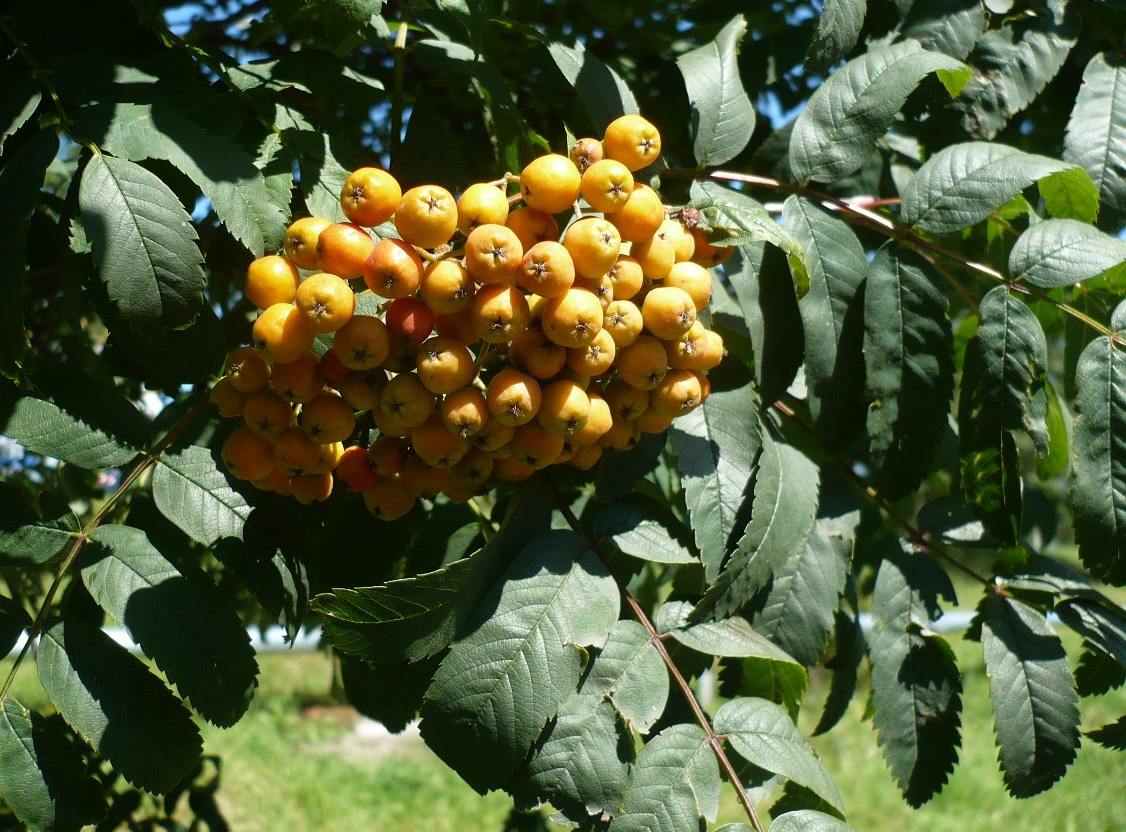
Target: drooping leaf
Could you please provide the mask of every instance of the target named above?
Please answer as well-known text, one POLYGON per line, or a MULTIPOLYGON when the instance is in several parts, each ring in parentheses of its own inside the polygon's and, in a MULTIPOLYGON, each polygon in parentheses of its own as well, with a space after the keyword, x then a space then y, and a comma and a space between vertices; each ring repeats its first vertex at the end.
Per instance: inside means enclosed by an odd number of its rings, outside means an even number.
POLYGON ((1108 228, 1115 227, 1115 216, 1119 220, 1126 209, 1126 65, 1121 57, 1109 52, 1095 54, 1083 72, 1083 84, 1079 91, 1068 123, 1063 152, 1064 159, 1083 168, 1094 182, 1105 217, 1109 218, 1108 228))
POLYGON ((994 593, 985 602, 982 632, 986 671, 990 679, 990 688, 1001 769, 1006 787, 1016 797, 1027 797, 1045 790, 1061 777, 1075 755, 1079 742, 1079 715, 1075 685, 1063 646, 1042 614, 1016 599, 994 593))
POLYGON ((546 532, 523 548, 476 614, 469 633, 453 645, 433 679, 422 710, 422 734, 427 743, 474 788, 483 792, 507 781, 566 697, 575 689, 587 660, 583 645, 603 645, 618 616, 619 595, 613 579, 582 538, 568 531, 546 532))
POLYGON ((38 107, 42 99, 39 85, 35 77, 29 72, 5 73, 3 79, 6 90, 4 101, 0 105, 0 151, 2 153, 6 139, 27 123, 38 107))
POLYGON ((817 664, 832 632, 835 611, 848 574, 852 551, 852 541, 827 534, 819 521, 814 526, 802 545, 774 569, 768 586, 755 597, 745 609, 753 627, 805 666, 812 666, 817 664))
MULTIPOLYGON (((14 378, 18 373, 18 366, 26 356, 29 346, 24 317, 24 275, 26 268, 26 232, 42 188, 47 169, 57 154, 59 145, 58 136, 53 129, 40 131, 18 150, 0 170, 0 227, 7 229, 9 236, 5 245, 0 248, 0 289, 6 299, 0 310, 0 374, 14 378)), ((39 95, 36 91, 33 101, 37 105, 39 95)), ((3 143, 3 133, 0 133, 0 149, 3 143)))
POLYGON ((82 171, 79 199, 83 226, 91 244, 93 256, 110 299, 129 326, 152 341, 168 329, 189 323, 202 307, 205 282, 195 231, 189 216, 171 189, 152 173, 135 163, 109 156, 94 155, 82 171))
POLYGON ((48 696, 67 722, 130 782, 151 792, 166 793, 175 787, 198 763, 202 747, 199 732, 188 711, 163 683, 139 661, 100 630, 76 619, 55 624, 42 633, 37 662, 40 680, 48 696))
POLYGON ((1055 610, 1063 622, 1116 660, 1122 667, 1126 668, 1126 612, 1104 597, 1095 599, 1083 598, 1068 599, 1058 604, 1055 610))
POLYGON ((856 689, 860 660, 865 655, 867 644, 858 619, 838 611, 835 626, 835 653, 825 664, 826 669, 831 670, 833 675, 820 718, 812 734, 819 735, 832 729, 844 715, 856 689))
POLYGON ((669 634, 673 639, 690 648, 706 655, 735 658, 752 658, 794 665, 801 669, 795 660, 772 642, 754 630, 744 618, 734 615, 715 621, 694 622, 692 606, 690 602, 669 600, 659 608, 654 623, 659 632, 669 634))
POLYGON ((30 616, 23 606, 14 599, 4 596, 0 596, 0 658, 6 657, 18 641, 21 635, 32 623, 30 616))
POLYGON ((752 243, 765 241, 785 252, 793 275, 794 293, 799 299, 809 290, 809 276, 805 262, 806 252, 804 247, 791 232, 776 222, 764 208, 752 199, 743 195, 731 196, 720 195, 692 199, 688 207, 698 211, 699 226, 704 229, 711 243, 718 246, 745 246, 752 243))
POLYGON ((746 760, 761 768, 804 786, 843 813, 844 805, 839 790, 824 765, 800 735, 790 716, 779 706, 763 699, 740 698, 725 702, 715 714, 713 725, 716 732, 725 735, 736 752, 746 760))
POLYGON ((1073 167, 1062 161, 1028 153, 1000 144, 988 142, 967 142, 949 146, 935 153, 916 173, 902 192, 902 219, 908 224, 923 230, 940 233, 956 231, 970 226, 984 219, 1032 184, 1073 167))
POLYGON ((940 791, 957 761, 960 739, 961 684, 954 654, 942 638, 928 631, 929 625, 941 615, 939 596, 953 600, 955 592, 948 576, 926 553, 900 552, 884 560, 880 567, 873 596, 873 630, 869 639, 875 728, 886 761, 907 801, 917 808, 940 791))
POLYGON ((980 0, 914 0, 904 19, 901 32, 904 37, 916 40, 926 49, 941 52, 959 60, 965 60, 986 28, 986 14, 980 0))
MULTIPOLYGON (((1083 563, 1095 576, 1119 585, 1126 581, 1126 353, 1106 337, 1099 337, 1090 342, 1081 354, 1076 371, 1077 396, 1073 440, 1074 451, 1070 495, 1076 538, 1083 563)), ((1115 314, 1114 327, 1119 330, 1126 321, 1126 307, 1120 306, 1115 314)))
POLYGON ((860 169, 911 93, 928 74, 935 72, 959 73, 965 69, 961 62, 940 53, 924 51, 916 41, 908 40, 886 46, 872 47, 864 54, 848 62, 818 87, 795 122, 790 142, 790 165, 796 180, 803 181, 834 182, 860 169))
POLYGON ((768 432, 764 432, 750 520, 735 552, 698 606, 695 616, 722 619, 738 611, 753 598, 772 576, 782 572, 788 559, 802 551, 813 527, 818 501, 819 476, 817 466, 796 448, 773 439, 768 432))
POLYGON ((158 104, 151 105, 106 103, 90 105, 75 114, 76 128, 82 136, 96 137, 101 149, 117 157, 135 162, 151 159, 166 159, 191 179, 211 202, 220 220, 251 253, 256 255, 280 248, 285 230, 285 219, 281 210, 271 198, 261 171, 255 167, 252 157, 236 143, 204 127, 169 107, 158 104))
POLYGON ((1071 219, 1086 223, 1094 223, 1099 213, 1099 194, 1097 188, 1086 171, 1079 167, 1073 167, 1059 172, 1040 181, 1038 186, 1048 215, 1054 218, 1071 219))
POLYGON ((523 492, 513 502, 498 532, 480 552, 434 572, 394 581, 376 587, 341 588, 316 596, 310 604, 312 610, 326 616, 325 631, 337 650, 380 664, 405 660, 418 661, 447 647, 475 610, 480 597, 492 588, 499 575, 507 569, 513 558, 550 523, 550 496, 537 488, 523 492))
POLYGON ((622 115, 639 113, 639 107, 633 94, 623 80, 609 67, 578 43, 572 48, 558 43, 550 43, 548 50, 556 66, 571 85, 587 113, 593 126, 600 134, 610 122, 622 115))
POLYGON ((955 104, 965 114, 963 123, 969 134, 990 139, 1006 126, 1015 115, 1027 108, 1060 70, 1079 33, 1079 14, 1063 0, 1050 0, 1038 5, 1037 13, 1006 19, 1002 27, 988 30, 979 38, 975 49, 968 59, 975 69, 973 79, 955 104))
POLYGON ((234 725, 247 709, 255 687, 258 667, 243 623, 204 574, 175 566, 156 549, 141 530, 122 525, 102 525, 92 532, 81 563, 82 578, 94 599, 114 619, 124 625, 135 642, 204 718, 220 726, 234 725))
POLYGON ((354 656, 341 656, 341 681, 348 700, 361 714, 379 722, 391 733, 400 733, 415 720, 426 689, 438 664, 438 658, 433 658, 415 663, 402 662, 394 665, 374 666, 354 656))
POLYGON ((677 57, 677 65, 685 81, 695 126, 693 152, 696 163, 702 167, 724 164, 738 155, 746 146, 754 132, 755 112, 740 78, 737 54, 748 25, 742 15, 737 15, 722 28, 713 41, 677 57))
POLYGON ((43 366, 36 378, 40 394, 20 396, 16 389, 0 382, 0 401, 5 403, 6 422, 0 424, 0 433, 13 439, 35 453, 55 457, 80 467, 92 469, 125 465, 144 450, 149 443, 149 423, 137 408, 113 388, 66 365, 43 366))
POLYGON ((924 258, 890 242, 879 249, 870 267, 864 294, 865 330, 866 395, 870 403, 866 423, 874 473, 889 498, 910 493, 929 469, 946 422, 954 382, 953 339, 947 318, 947 300, 940 288, 942 278, 924 258))
POLYGON ((675 524, 679 527, 675 517, 656 501, 639 495, 634 495, 624 499, 619 499, 599 509, 591 525, 591 532, 595 537, 608 539, 624 553, 645 560, 662 563, 697 563, 696 559, 685 545, 675 537, 669 527, 675 524))
POLYGON ((1119 751, 1126 750, 1126 715, 1123 715, 1116 721, 1093 731, 1087 732, 1087 736, 1104 747, 1119 751))
POLYGON ((798 303, 805 341, 805 371, 810 414, 819 433, 829 448, 840 448, 851 439, 863 422, 863 299, 860 291, 868 272, 868 262, 863 248, 849 226, 803 197, 790 196, 784 203, 783 224, 805 248, 810 290, 798 303))
POLYGON ((1086 223, 1065 219, 1052 219, 1033 225, 1017 239, 1009 255, 1009 270, 1012 277, 1042 288, 1051 288, 1070 285, 1092 278, 1126 262, 1126 242, 1099 231, 1086 223))
POLYGON ((1103 695, 1126 684, 1126 665, 1121 664, 1114 658, 1100 649, 1086 642, 1074 672, 1078 695, 1082 697, 1103 695))
POLYGON ((76 832, 79 828, 96 820, 104 813, 104 800, 101 787, 89 775, 80 752, 56 726, 36 713, 31 712, 15 699, 7 697, 0 706, 0 796, 20 821, 33 832, 76 832))
POLYGON ((817 27, 806 55, 806 68, 811 72, 822 72, 830 68, 849 53, 855 46, 862 28, 867 10, 866 0, 826 0, 822 8, 817 27))
POLYGON ((761 424, 759 420, 759 401, 753 386, 748 383, 731 389, 715 389, 700 407, 676 420, 670 431, 672 449, 676 456, 692 527, 708 579, 715 579, 737 532, 735 521, 741 508, 761 439, 761 424))
POLYGON ((770 828, 770 832, 855 832, 854 828, 839 819, 827 814, 813 810, 797 810, 783 813, 773 819, 770 828))
POLYGON ((668 727, 643 747, 632 770, 620 812, 610 822, 607 832, 678 832, 699 828, 701 816, 714 822, 718 809, 720 793, 720 776, 718 764, 702 730, 695 725, 678 724, 668 727))
POLYGON ((781 661, 760 657, 742 657, 738 658, 725 658, 720 662, 719 689, 721 695, 728 698, 746 696, 764 699, 777 703, 789 713, 792 719, 797 719, 806 691, 809 679, 806 668, 794 661, 781 661))

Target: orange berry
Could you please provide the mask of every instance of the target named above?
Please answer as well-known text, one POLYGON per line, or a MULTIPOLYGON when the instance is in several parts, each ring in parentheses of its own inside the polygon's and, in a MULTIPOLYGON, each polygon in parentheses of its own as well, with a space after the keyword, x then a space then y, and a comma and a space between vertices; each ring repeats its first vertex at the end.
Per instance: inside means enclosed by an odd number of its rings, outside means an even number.
POLYGON ((291 476, 296 476, 316 470, 320 463, 321 446, 298 427, 292 425, 275 438, 273 448, 275 459, 278 465, 291 476))
POLYGON ((405 438, 382 435, 368 448, 368 455, 374 469, 378 475, 385 477, 393 477, 401 473, 409 456, 409 445, 405 438))
POLYGON ((401 188, 398 182, 390 173, 374 167, 361 167, 351 173, 345 182, 341 192, 340 201, 343 212, 350 221, 359 225, 371 227, 380 225, 390 219, 402 198, 401 188))
POLYGON ((644 275, 640 265, 636 259, 627 255, 621 255, 608 271, 606 276, 610 281, 613 288, 613 296, 615 300, 628 300, 636 296, 644 284, 644 275))
POLYGON ((636 260, 640 266, 644 277, 652 281, 663 281, 675 264, 675 250, 671 242, 655 234, 649 238, 633 243, 630 250, 630 256, 636 260))
POLYGON ((594 338, 591 342, 583 346, 567 350, 566 366, 576 374, 589 377, 597 377, 610 370, 613 365, 616 354, 616 347, 612 334, 603 329, 594 338))
POLYGON ((387 382, 387 374, 381 369, 377 368, 371 370, 353 373, 335 385, 342 398, 356 411, 367 411, 378 407, 378 399, 387 382))
POLYGON ((329 220, 317 217, 305 217, 297 220, 289 226, 286 232, 284 246, 287 257, 299 268, 310 270, 319 268, 317 245, 321 232, 333 223, 329 220))
POLYGON ((601 458, 604 449, 599 444, 585 444, 576 446, 575 450, 567 464, 579 470, 590 470, 601 458))
POLYGON ((474 297, 470 308, 475 337, 490 343, 503 343, 511 341, 529 325, 530 313, 526 298, 520 290, 512 286, 497 284, 487 284, 480 287, 474 297))
POLYGON ((702 390, 699 378, 693 371, 685 369, 671 369, 657 386, 651 392, 650 407, 659 414, 671 418, 683 415, 696 408, 702 402, 702 390))
POLYGON ((589 407, 587 420, 584 425, 573 433, 571 439, 578 446, 591 444, 601 438, 611 427, 613 420, 612 412, 608 403, 602 395, 591 392, 588 396, 589 407))
POLYGON ((397 480, 389 479, 381 479, 372 486, 364 490, 363 497, 365 505, 371 514, 380 520, 391 521, 406 515, 414 506, 416 499, 415 495, 401 486, 397 480))
POLYGON ((649 335, 641 335, 634 343, 619 350, 617 354, 616 367, 620 377, 628 384, 641 390, 651 390, 663 379, 668 369, 666 351, 661 341, 649 335))
POLYGON ((302 406, 299 418, 300 427, 316 442, 321 445, 344 441, 355 431, 356 419, 352 406, 340 396, 331 392, 323 392, 302 406))
POLYGON ((490 412, 495 419, 503 424, 514 427, 525 424, 533 419, 541 406, 542 394, 539 383, 532 377, 511 368, 505 368, 498 372, 488 383, 486 397, 490 412))
POLYGON ((407 427, 414 427, 425 422, 435 408, 436 395, 426 388, 418 376, 412 373, 401 373, 388 381, 380 396, 379 404, 383 413, 407 427))
POLYGON ((698 264, 690 261, 682 261, 674 264, 664 279, 664 286, 675 286, 687 292, 692 299, 697 311, 704 309, 710 304, 712 293, 712 273, 698 264))
POLYGON ((336 476, 352 491, 362 491, 374 485, 379 480, 379 475, 375 470, 367 449, 361 446, 355 445, 345 449, 340 458, 335 469, 336 476))
POLYGON ((537 243, 524 253, 520 266, 518 276, 519 285, 529 292, 545 298, 558 296, 568 289, 574 282, 576 274, 575 267, 570 254, 564 246, 556 242, 548 240, 537 243))
POLYGON ((636 418, 649 407, 650 399, 650 393, 646 390, 640 389, 631 385, 619 376, 607 384, 603 394, 612 416, 615 421, 629 421, 636 418))
POLYGON ((568 348, 583 346, 591 342, 601 329, 604 313, 601 303, 593 293, 583 289, 571 288, 558 297, 549 299, 544 306, 541 318, 544 331, 548 338, 554 342, 568 348))
POLYGON ((324 380, 319 361, 314 353, 308 351, 294 361, 275 364, 273 368, 272 381, 274 389, 282 398, 290 402, 299 403, 309 401, 324 388, 324 380))
POLYGON ((376 294, 386 298, 403 298, 414 294, 420 284, 423 271, 423 260, 410 244, 394 238, 386 238, 375 244, 366 258, 363 269, 363 275, 366 286, 376 294))
POLYGON ((644 325, 640 309, 632 301, 615 299, 607 307, 604 314, 603 331, 609 333, 617 349, 633 343, 641 333, 644 325))
POLYGON ((225 440, 221 450, 221 456, 229 472, 237 478, 247 480, 258 480, 268 475, 273 469, 275 464, 274 451, 270 440, 252 431, 249 427, 244 426, 236 429, 225 440))
POLYGON ((513 230, 503 225, 495 224, 478 225, 469 235, 465 244, 465 265, 468 272, 478 283, 490 284, 516 285, 518 273, 524 252, 519 239, 513 230))
POLYGON ((622 240, 633 242, 644 240, 656 234, 665 218, 664 206, 660 198, 653 189, 643 183, 635 182, 634 188, 629 200, 619 211, 606 215, 606 219, 613 223, 620 233, 622 240))
POLYGON ((570 148, 569 157, 582 175, 590 166, 600 161, 604 158, 602 143, 596 138, 579 138, 570 148))
POLYGON ((255 347, 266 353, 269 358, 276 362, 284 363, 296 360, 311 349, 316 335, 305 322, 305 317, 295 305, 278 303, 269 307, 260 314, 252 327, 252 339, 255 347))
POLYGON ((609 159, 620 161, 631 171, 639 170, 653 163, 661 153, 661 139, 659 133, 654 125, 639 115, 627 114, 616 119, 606 128, 603 139, 604 155, 609 159))
POLYGON ((583 172, 580 187, 581 194, 596 212, 610 213, 620 210, 629 199, 633 191, 634 179, 628 168, 618 160, 604 159, 591 165, 583 172))
POLYGON ((451 478, 455 483, 473 493, 483 487, 491 475, 494 467, 494 459, 484 452, 472 447, 463 458, 451 468, 451 478))
POLYGON ((286 258, 276 255, 268 255, 255 260, 248 266, 244 295, 260 309, 264 309, 276 303, 292 303, 300 280, 300 274, 295 264, 286 258))
POLYGON ((557 222, 551 214, 531 208, 526 207, 511 212, 504 224, 515 232, 525 252, 531 249, 536 243, 546 241, 559 241, 559 231, 557 222))
POLYGON ((337 275, 345 279, 357 278, 363 274, 365 261, 374 245, 369 233, 364 228, 354 223, 335 223, 325 228, 319 236, 317 245, 318 259, 318 267, 325 272, 337 275))
POLYGON ((448 468, 435 468, 428 465, 417 457, 409 457, 399 478, 399 483, 410 493, 417 497, 432 499, 444 490, 446 484, 451 478, 448 468))
POLYGON ((426 304, 414 297, 403 297, 392 302, 386 310, 385 321, 393 342, 404 340, 418 346, 430 336, 435 322, 435 314, 426 304))
POLYGON ((450 468, 463 458, 471 447, 468 440, 451 432, 439 414, 434 413, 423 423, 413 428, 410 433, 411 445, 416 455, 429 466, 439 468, 450 468))
POLYGON ((355 315, 337 331, 334 342, 334 350, 343 365, 353 370, 360 371, 370 370, 377 367, 385 361, 390 351, 390 336, 387 326, 379 317, 363 315, 355 315))
POLYGON ((617 229, 605 219, 594 217, 588 217, 579 220, 570 226, 565 233, 563 243, 573 261, 576 274, 584 278, 597 279, 606 274, 618 258, 622 239, 617 229))
POLYGON ((291 482, 292 490, 292 496, 304 505, 326 501, 332 492, 333 476, 328 472, 306 474, 294 477, 291 482))
POLYGON ((540 470, 554 462, 562 452, 564 443, 563 435, 550 432, 543 425, 536 421, 532 421, 516 428, 515 433, 509 443, 514 458, 526 464, 536 470, 540 470))
POLYGON ((566 348, 554 343, 548 339, 541 329, 528 328, 512 341, 508 354, 510 364, 515 368, 538 379, 552 378, 562 370, 566 362, 567 354, 566 348))
POLYGON ((496 459, 494 463, 493 476, 500 481, 509 482, 520 482, 528 479, 535 474, 536 469, 512 455, 507 457, 496 459))
POLYGON ((270 368, 263 356, 252 347, 240 347, 232 351, 228 356, 226 368, 226 378, 234 389, 244 393, 248 393, 263 388, 270 381, 271 373, 270 368))
POLYGON ((247 426, 256 433, 269 439, 274 438, 293 423, 293 413, 291 404, 272 389, 264 389, 248 394, 243 414, 247 426))
POLYGON ((500 187, 486 182, 470 185, 457 201, 458 229, 462 234, 467 236, 477 227, 488 224, 504 224, 509 214, 509 203, 504 190, 500 187))
POLYGON ((299 286, 296 295, 296 305, 306 326, 315 333, 325 333, 337 331, 352 318, 355 308, 355 294, 345 280, 335 274, 327 273, 319 273, 306 278, 299 286))
POLYGON ((485 395, 475 387, 467 386, 446 394, 440 406, 440 413, 446 428, 452 433, 461 437, 471 437, 480 432, 490 418, 490 414, 485 395))
POLYGON ((689 230, 694 244, 694 252, 691 258, 692 261, 706 268, 714 267, 727 261, 733 253, 734 248, 725 246, 715 246, 708 242, 704 231, 698 227, 689 230))
POLYGON ((403 240, 421 248, 433 248, 446 243, 457 229, 458 217, 457 205, 452 195, 446 189, 436 185, 424 185, 409 189, 403 196, 395 212, 394 221, 397 229, 403 240))
POLYGON ((690 296, 681 288, 670 286, 660 286, 652 289, 646 294, 641 310, 646 330, 661 340, 672 340, 678 338, 688 331, 696 320, 696 308, 690 296))
POLYGON ((468 308, 475 291, 474 281, 462 264, 452 259, 446 259, 427 264, 421 279, 420 294, 423 302, 436 313, 448 315, 458 313, 468 308))
POLYGON ((579 199, 581 176, 577 167, 569 158, 556 154, 547 154, 534 160, 523 169, 520 176, 521 195, 527 206, 550 214, 557 214, 569 209, 579 199))
POLYGON ((470 436, 470 441, 474 448, 486 453, 492 454, 507 446, 515 431, 515 427, 490 418, 485 423, 482 428, 470 436))
POLYGON ((242 416, 248 394, 236 388, 229 377, 224 376, 218 380, 211 390, 210 395, 212 403, 216 406, 221 417, 232 418, 242 416))
POLYGON ((540 425, 549 432, 561 436, 569 436, 580 430, 587 422, 590 412, 590 400, 585 390, 572 380, 558 379, 543 386, 541 405, 536 417, 540 425))
POLYGON ((679 221, 672 219, 665 219, 659 228, 657 234, 673 244, 676 262, 685 262, 693 259, 695 247, 695 243, 692 236, 679 221))
POLYGON ((439 335, 431 337, 421 345, 417 357, 417 369, 419 378, 427 389, 436 394, 450 393, 470 383, 476 374, 473 356, 465 345, 454 339, 439 335))

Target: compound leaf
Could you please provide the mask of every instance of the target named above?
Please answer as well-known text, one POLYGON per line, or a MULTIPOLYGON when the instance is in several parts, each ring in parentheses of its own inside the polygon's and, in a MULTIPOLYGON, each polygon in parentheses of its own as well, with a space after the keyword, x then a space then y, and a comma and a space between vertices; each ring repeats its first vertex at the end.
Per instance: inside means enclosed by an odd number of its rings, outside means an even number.
POLYGON ((699 166, 704 167, 726 163, 739 154, 749 142, 755 128, 755 111, 741 81, 737 57, 738 50, 748 26, 742 15, 737 15, 723 27, 712 42, 677 57, 676 62, 685 82, 695 125, 694 158, 699 166))
POLYGON ((1083 74, 1083 82, 1075 101, 1064 140, 1063 159, 1084 168, 1098 190, 1100 205, 1111 218, 1108 227, 1115 227, 1115 217, 1120 218, 1126 210, 1126 65, 1121 57, 1111 53, 1098 53, 1088 63, 1083 74))
POLYGON ((616 623, 583 683, 584 691, 609 696, 621 717, 641 733, 647 733, 664 710, 669 690, 668 674, 660 655, 643 627, 635 621, 623 620, 616 623))
POLYGON ((152 173, 134 162, 97 154, 88 161, 82 174, 79 195, 82 223, 110 299, 129 326, 151 341, 168 330, 191 322, 204 302, 205 281, 192 220, 169 187, 152 173))
POLYGON ((806 265, 811 287, 798 304, 805 341, 805 371, 810 414, 827 447, 840 448, 849 441, 862 424, 864 416, 863 392, 863 302, 861 289, 868 272, 868 259, 855 234, 848 225, 805 198, 790 196, 783 205, 783 224, 806 250, 806 265))
POLYGON ((1052 288, 1070 285, 1095 277, 1126 262, 1126 242, 1104 233, 1085 223, 1067 219, 1051 219, 1033 225, 1018 238, 1009 255, 1009 271, 1013 277, 1043 288, 1052 288))
POLYGON ((690 602, 668 600, 659 609, 654 623, 659 632, 666 633, 685 646, 704 654, 723 657, 764 659, 796 666, 804 675, 804 671, 796 661, 779 647, 752 628, 744 618, 734 615, 715 621, 692 622, 693 610, 690 602))
POLYGON ((844 178, 863 166, 911 93, 927 74, 940 71, 958 73, 966 70, 963 63, 940 53, 925 51, 916 41, 908 40, 886 46, 872 47, 865 54, 848 62, 817 88, 795 122, 790 141, 790 164, 795 178, 800 181, 832 182, 844 178))
POLYGON ((1099 337, 1090 342, 1081 354, 1076 371, 1077 399, 1073 438, 1073 459, 1070 498, 1080 556, 1094 576, 1119 584, 1126 581, 1126 354, 1107 337, 1099 337))
POLYGON ((21 492, 13 487, 0 489, 0 565, 10 565, 23 566, 48 562, 59 555, 79 536, 80 524, 75 515, 66 506, 58 506, 51 510, 44 507, 33 507, 21 492))
POLYGON ((199 732, 188 710, 141 662, 97 628, 77 620, 57 623, 43 633, 38 654, 38 671, 44 689, 65 720, 128 780, 139 788, 158 793, 169 793, 198 763, 202 748, 199 732))
POLYGON ((924 258, 891 242, 880 248, 872 262, 864 292, 866 393, 868 399, 867 430, 874 473, 889 497, 900 497, 912 491, 928 470, 946 425, 954 378, 953 339, 947 318, 947 300, 940 288, 942 279, 924 258))
POLYGON ((1074 167, 1055 159, 1027 153, 1001 144, 982 142, 967 142, 949 146, 935 153, 916 173, 902 192, 902 219, 908 224, 923 230, 940 233, 956 231, 974 225, 1010 201, 1031 184, 1074 167))
POLYGON ((699 827, 701 815, 714 822, 718 809, 720 790, 720 776, 718 764, 703 731, 695 725, 677 724, 667 728, 646 744, 637 757, 619 813, 611 821, 607 832, 678 832, 699 827))
POLYGON ((83 553, 81 576, 94 599, 112 618, 124 625, 134 641, 150 657, 198 713, 218 726, 231 726, 247 709, 254 690, 258 668, 246 629, 220 593, 201 572, 179 568, 161 554, 141 530, 122 525, 103 525, 94 530, 83 553))
POLYGON ((13 698, 6 698, 0 706, 0 796, 20 821, 33 832, 74 832, 99 818, 105 807, 101 786, 89 776, 81 753, 54 724, 26 708, 13 698))
POLYGON ((725 735, 735 751, 747 761, 772 773, 780 775, 810 790, 843 814, 844 806, 840 793, 824 765, 800 735, 789 714, 779 705, 763 699, 739 698, 724 703, 714 716, 713 727, 717 733, 725 735))
POLYGON ((770 827, 770 832, 855 832, 854 828, 839 819, 827 814, 814 810, 805 809, 786 812, 774 818, 770 827))
POLYGON ((1020 601, 995 593, 986 600, 983 611, 982 641, 990 688, 1000 763, 1006 788, 1016 797, 1028 797, 1047 789, 1061 776, 1074 758, 1080 739, 1076 687, 1063 646, 1043 615, 1020 601))
POLYGON ((796 448, 773 439, 768 432, 764 432, 750 520, 734 554, 700 603, 693 617, 707 616, 722 619, 740 610, 775 575, 782 571, 789 558, 803 549, 813 526, 818 503, 819 475, 817 466, 796 448))
POLYGON ((1087 733, 1087 736, 1104 747, 1119 751, 1126 751, 1126 714, 1117 720, 1087 733))
POLYGON ((608 539, 624 553, 645 560, 662 563, 698 563, 687 546, 673 536, 672 524, 680 526, 675 517, 656 501, 640 495, 630 495, 598 509, 591 526, 591 532, 595 537, 608 539))
POLYGON ((480 792, 503 785, 515 771, 550 718, 576 686, 587 661, 583 645, 603 645, 618 616, 619 595, 613 579, 582 538, 569 531, 548 531, 526 545, 476 613, 474 625, 465 637, 455 643, 435 674, 423 707, 421 729, 426 742, 473 787, 480 792))
POLYGON ((941 52, 959 60, 965 60, 986 28, 986 17, 985 10, 980 0, 914 0, 904 19, 901 31, 902 36, 918 41, 924 49, 941 52))
POLYGON ((953 652, 941 637, 928 632, 929 625, 941 615, 938 596, 955 597, 948 575, 926 554, 900 552, 884 560, 877 575, 873 599, 874 624, 869 643, 875 728, 887 763, 908 802, 918 808, 941 789, 957 760, 960 739, 961 683, 953 652))

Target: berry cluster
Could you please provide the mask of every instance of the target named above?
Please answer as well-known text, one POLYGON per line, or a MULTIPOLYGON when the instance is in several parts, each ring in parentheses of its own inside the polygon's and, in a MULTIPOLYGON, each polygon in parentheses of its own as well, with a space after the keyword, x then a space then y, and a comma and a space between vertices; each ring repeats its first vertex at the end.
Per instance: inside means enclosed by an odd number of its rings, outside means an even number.
POLYGON ((457 200, 444 188, 430 184, 402 191, 390 173, 366 166, 351 173, 340 193, 345 224, 312 217, 299 219, 286 231, 285 254, 260 257, 249 266, 245 295, 262 310, 253 327, 253 346, 236 349, 212 395, 222 415, 246 420, 223 445, 222 457, 233 475, 307 503, 328 498, 335 478, 362 494, 370 511, 384 520, 403 516, 419 497, 464 499, 489 489, 494 481, 519 481, 551 463, 590 469, 606 449, 624 450, 698 406, 710 392, 705 373, 724 357, 723 341, 696 318, 711 300, 712 266, 727 254, 669 217, 658 193, 632 176, 660 155, 657 128, 640 116, 627 115, 609 125, 602 140, 580 139, 567 157, 551 153, 533 160, 518 177, 471 185, 457 200), (346 444, 357 432, 357 415, 366 411, 380 434, 370 447, 346 444), (380 300, 374 314, 357 314, 357 295, 349 281, 361 281, 380 300), (332 333, 332 346, 319 357, 314 350, 317 336, 332 333), (561 239, 556 215, 574 211, 561 239), (392 220, 397 236, 382 236, 392 220), (519 183, 519 194, 508 195, 508 185, 519 183))

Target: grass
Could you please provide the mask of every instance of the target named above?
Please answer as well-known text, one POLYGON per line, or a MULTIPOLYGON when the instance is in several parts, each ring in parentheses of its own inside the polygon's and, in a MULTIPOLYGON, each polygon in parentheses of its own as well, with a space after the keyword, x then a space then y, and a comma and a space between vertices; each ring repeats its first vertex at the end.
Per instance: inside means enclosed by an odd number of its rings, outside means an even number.
MULTIPOLYGON (((330 701, 331 662, 324 654, 263 654, 260 689, 246 717, 230 730, 203 726, 206 753, 222 756, 221 806, 233 832, 333 832, 368 828, 386 832, 453 832, 500 832, 511 804, 504 794, 477 795, 429 751, 415 734, 395 738, 359 736, 354 712, 330 701)), ((1019 801, 1006 796, 998 770, 980 645, 952 639, 965 676, 962 758, 944 792, 919 810, 911 810, 901 798, 884 765, 871 725, 863 720, 865 693, 859 693, 844 720, 828 735, 811 740, 841 788, 852 826, 860 832, 963 832, 967 829, 1114 832, 1126 828, 1126 805, 1119 790, 1126 779, 1126 757, 1086 742, 1059 786, 1033 799, 1019 801)), ((1126 692, 1083 703, 1087 729, 1115 718, 1126 708, 1126 692)), ((47 707, 33 670, 27 667, 18 677, 14 694, 29 706, 47 707)), ((816 719, 825 679, 816 677, 811 685, 810 704, 798 724, 806 734, 816 719)), ((744 820, 729 788, 723 800, 720 821, 744 820)))

